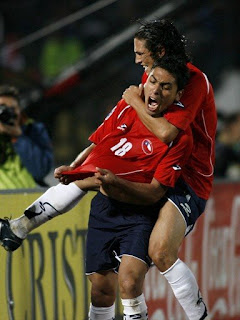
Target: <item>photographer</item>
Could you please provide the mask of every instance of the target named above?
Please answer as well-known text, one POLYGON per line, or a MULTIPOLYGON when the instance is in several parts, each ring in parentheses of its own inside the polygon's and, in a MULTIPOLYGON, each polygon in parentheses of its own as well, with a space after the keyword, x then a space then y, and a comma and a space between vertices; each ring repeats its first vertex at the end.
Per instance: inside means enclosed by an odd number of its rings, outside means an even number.
POLYGON ((20 105, 19 92, 14 86, 2 85, 0 88, 0 189, 33 188, 37 186, 44 186, 45 184, 43 180, 44 178, 53 166, 53 153, 50 139, 44 124, 36 122, 32 119, 28 118, 25 114, 21 112, 20 105))

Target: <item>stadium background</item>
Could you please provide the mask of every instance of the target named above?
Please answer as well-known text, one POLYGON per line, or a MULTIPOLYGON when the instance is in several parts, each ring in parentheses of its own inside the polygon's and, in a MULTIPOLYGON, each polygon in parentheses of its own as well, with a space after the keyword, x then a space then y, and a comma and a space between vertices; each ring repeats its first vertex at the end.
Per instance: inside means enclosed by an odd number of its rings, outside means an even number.
MULTIPOLYGON (((239 110, 240 60, 239 62, 240 30, 238 15, 240 4, 237 0, 182 1, 142 0, 102 0, 98 1, 82 0, 54 1, 38 0, 11 1, 0 0, 0 82, 17 85, 22 90, 22 105, 30 115, 46 124, 53 141, 56 166, 71 161, 81 149, 87 146, 87 138, 119 99, 124 89, 131 84, 138 84, 142 73, 142 68, 134 64, 133 44, 132 37, 136 27, 135 22, 138 18, 170 17, 189 40, 189 47, 193 62, 207 74, 215 89, 218 112, 227 114, 239 110)), ((11 255, 1 251, 0 260, 3 264, 0 276, 0 320, 15 319, 19 320, 76 319, 85 320, 89 298, 89 288, 84 276, 84 237, 86 232, 88 211, 91 195, 69 215, 64 216, 31 234, 21 250, 11 255)), ((240 220, 240 182, 216 181, 205 215, 199 222, 197 228, 184 244, 181 254, 196 274, 215 319, 236 320, 240 318, 240 240, 239 236, 240 220)), ((176 304, 171 292, 154 268, 148 274, 145 287, 145 294, 150 307, 150 320, 182 320, 184 317, 180 307, 176 304)), ((21 214, 24 209, 43 189, 34 192, 25 190, 18 193, 0 193, 2 216, 13 212, 13 217, 21 214)), ((51 173, 47 179, 48 184, 55 184, 51 173)))

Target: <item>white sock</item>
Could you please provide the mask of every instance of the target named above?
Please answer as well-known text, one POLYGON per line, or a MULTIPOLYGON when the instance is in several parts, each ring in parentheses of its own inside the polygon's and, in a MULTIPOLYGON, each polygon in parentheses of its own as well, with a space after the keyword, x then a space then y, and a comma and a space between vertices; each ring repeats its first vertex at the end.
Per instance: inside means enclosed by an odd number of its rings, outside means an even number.
POLYGON ((30 231, 34 229, 53 218, 70 210, 81 200, 86 193, 82 190, 74 183, 71 183, 68 185, 59 184, 50 188, 27 208, 22 216, 16 219, 10 220, 10 225, 13 232, 20 238, 24 239, 30 231))
POLYGON ((115 304, 114 304, 110 307, 96 307, 91 304, 90 303, 89 316, 89 320, 114 320, 115 318, 115 304))
POLYGON ((186 264, 182 261, 179 258, 168 270, 162 273, 165 277, 172 288, 175 296, 183 308, 186 314, 190 320, 198 320, 203 319, 207 315, 206 311, 206 307, 201 297, 198 285, 195 278, 193 274, 186 264))
POLYGON ((136 318, 133 316, 138 316, 138 318, 136 319, 143 320, 148 320, 147 306, 145 300, 144 294, 139 295, 141 296, 131 299, 121 299, 123 307, 124 307, 123 311, 124 315, 124 320, 131 320, 136 318))

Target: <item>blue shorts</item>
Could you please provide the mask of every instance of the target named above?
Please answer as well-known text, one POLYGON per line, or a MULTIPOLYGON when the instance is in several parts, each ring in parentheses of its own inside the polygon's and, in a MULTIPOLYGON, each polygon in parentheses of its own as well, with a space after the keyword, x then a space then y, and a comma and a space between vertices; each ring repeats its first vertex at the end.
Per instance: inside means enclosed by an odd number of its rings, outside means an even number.
POLYGON ((192 230, 197 220, 203 212, 204 212, 207 200, 198 197, 191 187, 184 181, 180 179, 174 188, 169 188, 165 196, 169 201, 175 205, 181 214, 184 219, 186 223, 186 229, 185 236, 192 230))
POLYGON ((151 261, 148 255, 148 247, 150 235, 158 216, 161 204, 159 203, 153 206, 140 206, 123 203, 109 198, 100 193, 99 193, 92 199, 86 246, 86 274, 90 274, 96 272, 106 270, 117 269, 119 265, 118 257, 125 255, 129 255, 141 260, 150 266, 151 261))

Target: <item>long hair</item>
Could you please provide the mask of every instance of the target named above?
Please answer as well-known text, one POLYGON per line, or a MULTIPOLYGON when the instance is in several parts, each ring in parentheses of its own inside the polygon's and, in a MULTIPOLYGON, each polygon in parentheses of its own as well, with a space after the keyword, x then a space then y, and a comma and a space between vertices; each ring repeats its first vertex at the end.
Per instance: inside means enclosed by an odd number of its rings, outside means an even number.
POLYGON ((190 61, 190 57, 186 51, 186 47, 187 41, 184 35, 181 35, 171 21, 166 19, 160 19, 158 20, 154 20, 147 22, 139 20, 140 26, 134 37, 140 40, 145 40, 145 45, 147 49, 151 52, 151 55, 154 60, 158 58, 164 48, 166 56, 174 56, 179 58, 186 63, 190 61))

